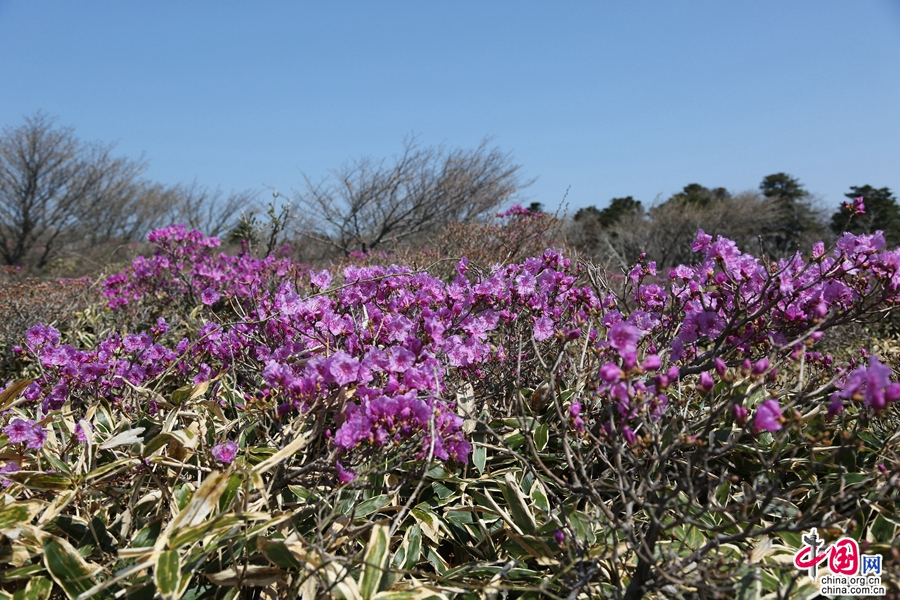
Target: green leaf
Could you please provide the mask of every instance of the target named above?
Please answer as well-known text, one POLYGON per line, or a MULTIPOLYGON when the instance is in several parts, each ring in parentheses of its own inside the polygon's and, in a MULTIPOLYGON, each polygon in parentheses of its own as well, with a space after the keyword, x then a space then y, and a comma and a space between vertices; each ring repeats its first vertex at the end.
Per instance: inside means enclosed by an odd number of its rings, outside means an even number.
POLYGON ((549 501, 543 484, 539 479, 535 479, 530 490, 530 496, 536 507, 545 512, 549 512, 550 508, 549 501))
POLYGON ((870 529, 870 531, 876 542, 886 542, 890 543, 895 540, 895 532, 897 528, 897 523, 890 519, 886 518, 880 513, 875 519, 870 529))
POLYGON ((473 445, 473 449, 472 460, 480 475, 484 474, 486 462, 487 454, 486 448, 481 444, 475 442, 473 445))
POLYGON ((148 457, 168 443, 173 441, 178 443, 187 448, 195 449, 199 442, 198 438, 194 432, 186 429, 182 429, 169 432, 164 432, 159 434, 146 444, 143 450, 143 456, 148 457))
POLYGON ((191 496, 189 501, 173 520, 169 522, 165 530, 166 537, 170 537, 175 532, 187 528, 194 527, 201 524, 217 505, 227 486, 228 478, 225 472, 214 472, 208 474, 199 487, 191 496))
POLYGON ((386 591, 380 592, 373 597, 373 600, 446 600, 447 596, 442 593, 432 591, 426 588, 420 588, 410 591, 386 591))
POLYGON ((405 537, 406 547, 403 568, 408 571, 414 569, 419 560, 421 552, 421 541, 422 533, 420 525, 416 524, 407 530, 405 537))
POLYGON ((575 530, 578 538, 590 545, 594 544, 596 540, 596 536, 593 530, 592 524, 594 521, 585 513, 575 510, 568 515, 571 524, 575 530))
POLYGON ((28 565, 0 573, 0 580, 6 582, 33 578, 36 574, 44 572, 46 568, 43 564, 30 564, 28 565))
POLYGON ((187 485, 181 485, 174 490, 174 494, 179 511, 184 510, 190 500, 192 493, 191 488, 187 485))
POLYGON ((731 489, 731 484, 727 481, 723 481, 717 488, 715 494, 715 498, 719 505, 724 507, 728 505, 728 500, 731 489))
POLYGON ((440 519, 425 503, 421 503, 410 511, 413 516, 418 523, 423 533, 437 544, 441 542, 440 529, 440 519))
POLYGON ((181 528, 169 538, 169 546, 172 548, 181 548, 192 544, 209 535, 217 532, 220 533, 229 531, 236 525, 240 523, 240 519, 235 514, 220 515, 212 519, 198 523, 197 525, 181 528))
POLYGON ((43 539, 44 563, 54 580, 65 592, 69 598, 74 599, 91 588, 95 583, 88 565, 71 545, 66 541, 57 537, 49 535, 43 539))
POLYGON ((354 515, 358 518, 367 516, 381 509, 390 499, 390 495, 384 494, 386 495, 379 495, 359 503, 355 508, 354 515))
POLYGON ((359 585, 360 594, 364 600, 369 600, 377 593, 390 556, 390 539, 389 526, 385 523, 381 523, 374 526, 363 556, 364 566, 359 585))
POLYGON ((31 489, 58 491, 68 490, 73 484, 73 480, 65 475, 48 473, 33 471, 19 471, 7 474, 4 476, 31 489))
POLYGON ((545 449, 549 440, 549 426, 545 423, 541 423, 536 429, 533 435, 534 443, 537 451, 540 452, 545 449))
POLYGON ((296 454, 308 444, 312 435, 312 430, 308 430, 302 432, 291 442, 276 452, 271 456, 262 462, 253 467, 254 474, 261 474, 276 466, 282 461, 296 454))
POLYGON ((278 568, 255 565, 243 565, 237 568, 233 566, 220 572, 205 574, 206 578, 216 586, 227 587, 247 586, 266 587, 284 579, 285 573, 278 568))
POLYGON ((510 449, 515 449, 521 446, 525 443, 525 436, 520 432, 516 431, 503 438, 505 443, 510 449))
POLYGON ((43 458, 46 458, 50 464, 49 466, 55 472, 70 476, 73 474, 70 465, 60 460, 51 453, 44 453, 43 458))
POLYGON ((96 468, 86 475, 86 480, 98 479, 116 472, 128 469, 142 462, 136 458, 129 458, 127 459, 118 460, 96 468))
POLYGON ((50 598, 53 586, 53 582, 47 578, 42 576, 38 576, 31 579, 23 590, 19 591, 13 596, 14 600, 46 600, 50 598))
POLYGON ((269 540, 261 537, 257 539, 257 546, 259 550, 273 565, 294 570, 299 570, 303 568, 292 552, 288 548, 284 542, 280 540, 269 540))
POLYGON ((242 476, 240 474, 236 473, 229 477, 225 490, 219 500, 219 510, 223 512, 227 511, 229 509, 237 494, 238 489, 243 480, 242 476))
POLYGON ((43 508, 42 504, 36 501, 24 501, 9 504, 0 508, 0 532, 29 523, 37 514, 43 508))
POLYGON ((181 406, 184 402, 201 395, 208 389, 208 382, 204 382, 206 384, 201 391, 199 390, 200 386, 186 385, 179 388, 174 391, 171 396, 171 403, 175 406, 181 406))
POLYGON ((509 507, 513 520, 520 529, 526 534, 532 534, 536 531, 537 527, 534 515, 529 507, 527 498, 515 478, 512 472, 505 473, 505 484, 499 484, 502 493, 509 507))
POLYGON ((453 490, 448 487, 439 481, 436 481, 431 484, 432 488, 441 500, 445 500, 453 494, 453 490))
POLYGON ((775 532, 789 547, 797 549, 801 548, 803 544, 802 541, 802 533, 785 531, 775 532))
POLYGON ((152 547, 155 543, 161 530, 162 524, 162 520, 156 520, 140 530, 134 538, 132 542, 132 547, 152 547))
POLYGON ((182 579, 179 553, 173 549, 169 551, 161 552, 157 560, 156 567, 154 571, 154 579, 158 592, 162 595, 165 600, 176 600, 180 597, 184 590, 185 586, 182 579))

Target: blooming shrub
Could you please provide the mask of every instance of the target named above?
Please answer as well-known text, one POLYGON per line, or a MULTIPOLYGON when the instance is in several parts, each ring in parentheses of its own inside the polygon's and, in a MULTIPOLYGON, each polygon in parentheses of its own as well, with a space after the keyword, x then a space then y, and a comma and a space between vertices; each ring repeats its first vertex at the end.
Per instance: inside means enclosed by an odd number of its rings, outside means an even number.
POLYGON ((70 332, 35 323, 21 343, 22 375, 0 392, 0 478, 7 494, 0 510, 0 560, 9 566, 0 584, 8 593, 47 585, 73 598, 121 594, 218 597, 237 587, 267 587, 276 597, 478 597, 485 585, 531 597, 578 594, 627 598, 668 594, 673 583, 701 597, 734 597, 750 580, 783 597, 811 589, 778 558, 799 548, 799 534, 812 528, 852 535, 884 555, 888 581, 899 569, 893 546, 900 520, 891 509, 898 497, 897 385, 882 358, 862 352, 860 362, 843 365, 816 351, 816 343, 829 328, 878 315, 900 300, 900 250, 885 250, 882 235, 843 236, 834 247, 770 264, 740 251, 733 242, 699 233, 693 246, 701 261, 660 274, 653 262, 636 264, 617 288, 604 273, 550 250, 518 262, 478 266, 462 258, 448 279, 406 266, 346 265, 340 273, 316 272, 284 258, 216 254, 217 240, 177 225, 150 234, 157 251, 103 282, 104 312, 95 312, 89 330, 70 332), (128 310, 139 330, 115 330, 128 310))

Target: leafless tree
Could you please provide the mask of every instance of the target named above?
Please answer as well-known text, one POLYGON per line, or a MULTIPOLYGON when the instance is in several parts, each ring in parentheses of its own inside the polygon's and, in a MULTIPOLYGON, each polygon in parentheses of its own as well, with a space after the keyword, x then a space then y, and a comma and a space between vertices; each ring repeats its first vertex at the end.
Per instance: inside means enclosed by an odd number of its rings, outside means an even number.
POLYGON ((0 258, 8 265, 31 264, 41 269, 65 251, 79 252, 97 248, 108 242, 129 242, 138 240, 151 229, 179 222, 208 234, 221 236, 234 226, 241 210, 256 207, 256 195, 249 190, 225 196, 220 190, 210 190, 197 184, 170 186, 139 179, 146 167, 145 162, 112 156, 113 146, 85 143, 76 138, 71 128, 56 126, 54 120, 38 112, 16 128, 5 128, 0 139, 0 258))
POLYGON ((219 188, 214 190, 195 184, 178 186, 165 191, 171 196, 169 222, 183 223, 190 228, 197 229, 210 236, 222 237, 236 225, 241 212, 258 210, 258 193, 251 190, 230 193, 226 196, 219 188))
POLYGON ((115 219, 125 214, 135 201, 137 179, 145 168, 145 163, 112 156, 112 146, 83 143, 74 136, 71 128, 56 127, 54 121, 38 112, 17 129, 5 128, 0 139, 0 255, 6 264, 17 265, 31 259, 40 269, 67 244, 89 236, 97 231, 95 220, 102 215, 114 220, 106 225, 116 228, 115 219))
POLYGON ((530 182, 522 182, 519 176, 519 166, 512 164, 510 156, 495 148, 489 149, 487 139, 474 149, 447 149, 441 146, 421 149, 414 138, 407 138, 402 153, 389 162, 361 159, 333 172, 331 178, 316 185, 306 176, 306 190, 297 194, 298 204, 309 219, 305 226, 309 234, 334 246, 346 254, 355 250, 368 251, 390 241, 415 241, 435 232, 444 225, 454 222, 475 222, 509 200, 530 182))

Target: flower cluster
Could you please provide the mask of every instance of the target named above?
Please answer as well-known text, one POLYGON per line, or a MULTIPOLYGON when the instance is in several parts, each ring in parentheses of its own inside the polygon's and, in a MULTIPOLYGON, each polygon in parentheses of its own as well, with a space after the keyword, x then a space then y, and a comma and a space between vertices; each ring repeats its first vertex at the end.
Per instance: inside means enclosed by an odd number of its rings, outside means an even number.
MULTIPOLYGON (((126 411, 157 412, 159 395, 136 395, 133 390, 175 391, 189 378, 196 386, 209 381, 214 398, 224 377, 248 400, 266 397, 277 417, 317 410, 328 422, 331 447, 342 457, 337 467, 342 481, 352 478, 352 464, 371 451, 413 446, 417 457, 465 463, 472 449, 453 399, 453 386, 462 376, 479 381, 494 367, 521 364, 523 336, 544 347, 563 348, 576 341, 596 359, 590 398, 569 404, 568 426, 581 434, 600 409, 609 408, 602 430, 636 444, 640 419, 655 421, 667 414, 671 386, 696 373, 696 390, 709 393, 731 363, 752 379, 776 375, 766 355, 806 357, 805 348, 841 317, 880 303, 900 302, 900 250, 884 251, 883 235, 843 235, 830 255, 818 244, 808 260, 801 255, 770 264, 740 251, 732 241, 699 232, 692 248, 704 256, 698 265, 676 267, 660 280, 655 263, 638 264, 628 274, 631 296, 601 295, 579 282, 579 268, 553 249, 515 264, 497 265, 484 275, 474 275, 466 259, 459 260, 452 282, 401 266, 347 266, 337 278, 328 271, 312 271, 284 258, 215 254, 219 241, 179 225, 152 232, 148 239, 158 247, 152 258, 137 257, 129 269, 105 280, 103 293, 113 310, 131 303, 186 301, 204 317, 203 325, 179 338, 170 334, 170 324, 160 317, 149 331, 110 334, 93 348, 79 349, 63 342, 56 329, 38 323, 28 331, 23 350, 39 365, 41 373, 23 392, 26 399, 40 404, 43 413, 102 399, 126 411)), ((860 397, 877 413, 900 396, 900 384, 890 384, 890 370, 873 357, 869 367, 852 372, 831 400, 831 415, 844 399, 860 397)), ((734 419, 759 431, 778 431, 783 419, 778 399, 767 399, 755 407, 734 406, 734 419)), ((4 429, 11 442, 38 448, 43 442, 41 427, 17 418, 4 429)), ((238 445, 230 441, 214 446, 211 457, 225 465, 236 459, 238 445)))
MULTIPOLYGON (((235 257, 209 252, 219 241, 176 226, 153 232, 149 239, 159 247, 153 258, 138 257, 126 272, 110 277, 103 286, 111 308, 192 293, 197 304, 206 305, 210 319, 192 336, 169 340, 169 324, 161 317, 149 332, 110 335, 93 348, 77 349, 61 342, 58 330, 39 324, 29 330, 24 350, 39 362, 43 374, 25 389, 25 398, 41 403, 44 412, 60 409, 67 400, 104 398, 123 409, 154 413, 159 406, 152 396, 138 406, 132 389, 173 389, 187 377, 197 384, 230 375, 241 382, 248 398, 259 390, 277 403, 277 414, 337 408, 332 443, 340 453, 390 446, 414 439, 419 446, 418 456, 466 462, 472 447, 462 434, 462 421, 448 397, 447 378, 452 371, 482 378, 484 365, 510 360, 507 349, 515 344, 515 331, 523 322, 538 341, 549 340, 558 334, 574 339, 601 303, 587 286, 576 286, 577 275, 569 260, 550 250, 523 263, 496 267, 486 276, 470 280, 466 260, 459 262, 456 279, 449 284, 428 274, 397 266, 345 267, 340 286, 329 291, 333 277, 328 271, 308 271, 286 259, 235 257), (229 317, 238 312, 243 318, 223 321, 222 297, 230 300, 229 317)), ((235 458, 231 443, 217 445, 212 457, 224 464, 235 458)))
POLYGON ((879 361, 878 357, 871 355, 869 366, 857 368, 849 374, 839 390, 831 395, 828 411, 829 417, 842 413, 844 400, 862 401, 877 413, 882 412, 888 404, 896 401, 900 396, 900 383, 889 381, 892 373, 890 368, 879 361))
POLYGON ((3 430, 6 434, 10 443, 15 444, 25 444, 26 448, 31 449, 40 449, 46 440, 47 434, 43 427, 32 420, 24 420, 17 417, 8 425, 3 430))

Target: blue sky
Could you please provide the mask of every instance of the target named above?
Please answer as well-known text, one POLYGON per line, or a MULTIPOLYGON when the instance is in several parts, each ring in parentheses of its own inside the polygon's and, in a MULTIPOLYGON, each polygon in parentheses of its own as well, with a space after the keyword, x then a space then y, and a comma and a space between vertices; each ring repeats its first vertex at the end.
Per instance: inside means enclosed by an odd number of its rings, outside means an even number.
POLYGON ((526 178, 538 177, 524 198, 557 207, 569 187, 569 207, 605 206, 612 197, 631 195, 647 203, 666 198, 691 182, 738 191, 755 188, 766 174, 783 171, 795 176, 828 207, 837 206, 850 185, 888 186, 900 196, 900 4, 899 0, 703 2, 639 1, 569 2, 297 2, 53 1, 0 0, 0 126, 15 126, 39 109, 72 127, 81 139, 116 143, 118 153, 150 162, 146 177, 169 184, 194 182, 227 190, 276 188, 283 193, 302 187, 302 172, 317 180, 354 157, 388 157, 400 150, 405 135, 417 134, 421 143, 473 148, 485 135, 515 158, 526 178))

